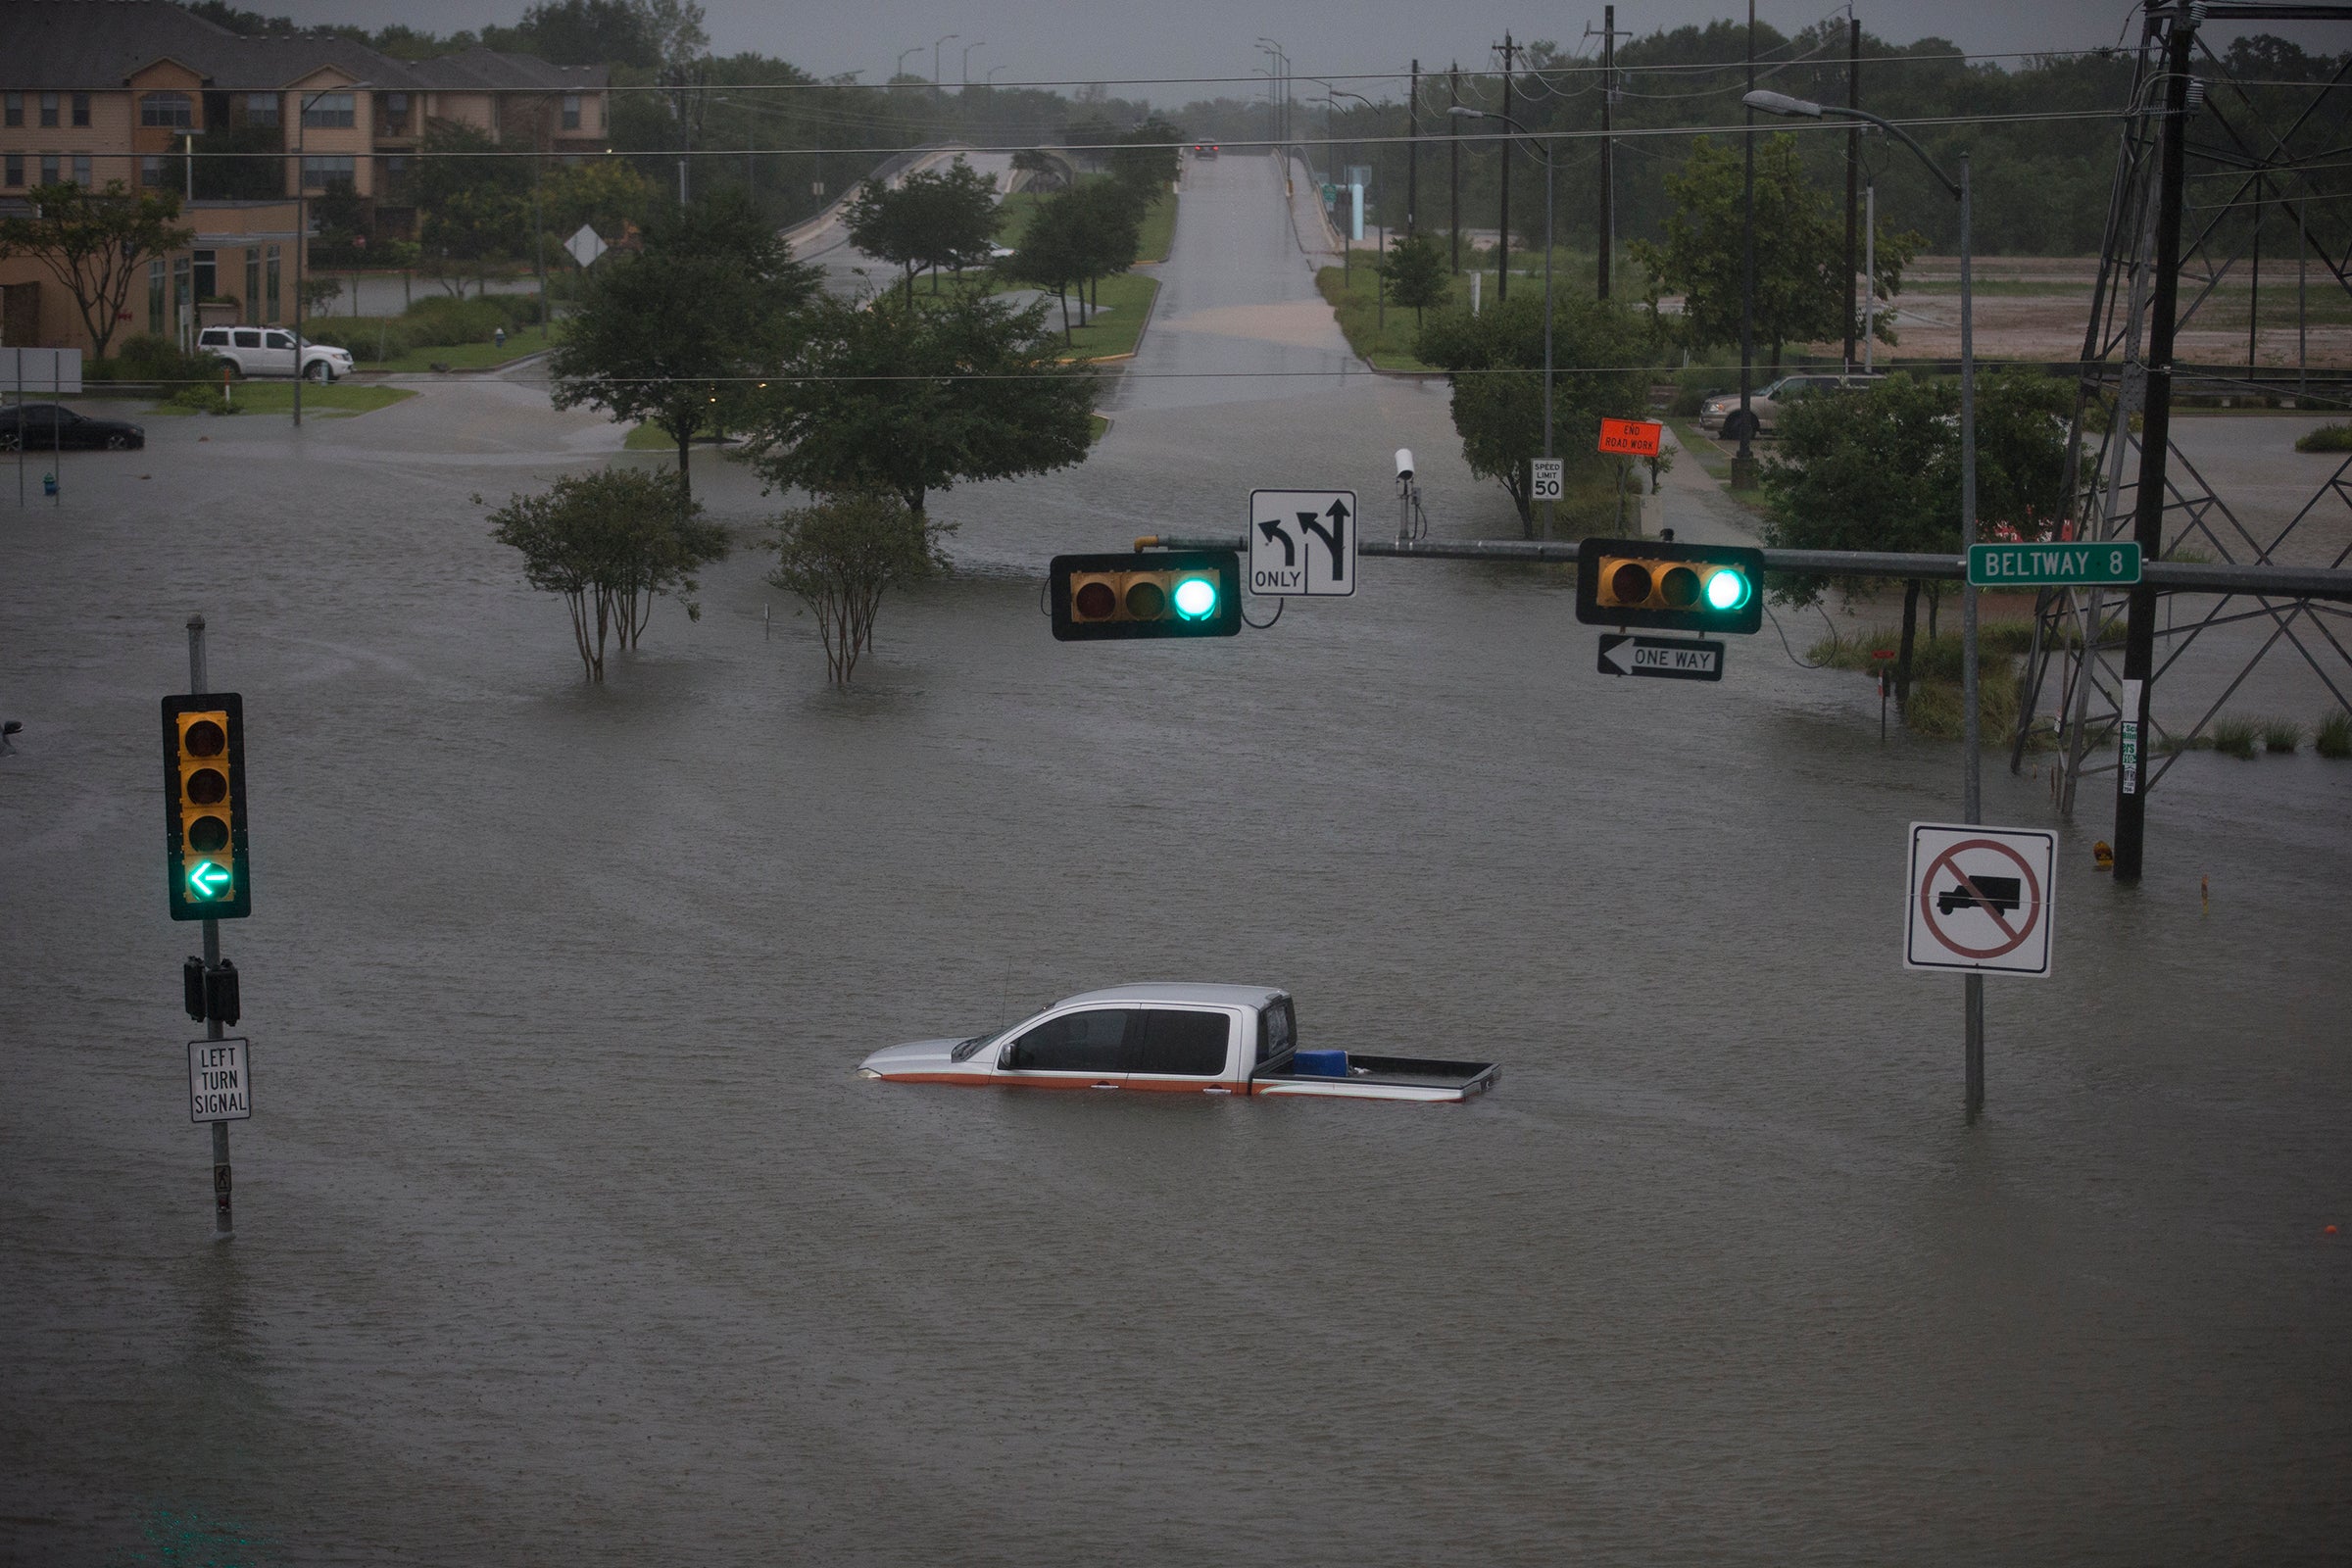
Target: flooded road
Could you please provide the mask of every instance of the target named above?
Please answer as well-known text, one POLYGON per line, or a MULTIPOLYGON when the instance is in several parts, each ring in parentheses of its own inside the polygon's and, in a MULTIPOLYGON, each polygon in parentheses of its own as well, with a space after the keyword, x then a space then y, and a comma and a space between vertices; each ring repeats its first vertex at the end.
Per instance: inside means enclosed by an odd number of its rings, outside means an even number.
MULTIPOLYGON (((957 575, 884 604, 877 655, 844 695, 753 548, 706 576, 700 623, 662 605, 644 648, 585 688, 559 605, 527 591, 476 507, 604 458, 617 434, 513 380, 445 385, 367 418, 309 424, 150 418, 146 453, 68 460, 66 503, 0 521, 0 709, 27 728, 0 768, 0 871, 8 885, 0 1561, 113 1564, 233 1535, 260 1563, 1132 1563, 2329 1561, 2351 1532, 2352 1251, 2351 1094, 2342 904, 2352 772, 2317 759, 2184 758, 2152 803, 2148 880, 2119 891, 2090 869, 2102 808, 2061 832, 2054 978, 1987 985, 1989 1119, 1961 1126, 1960 983, 1899 967, 1905 824, 1956 811, 1954 749, 1878 731, 1865 683, 1796 668, 1772 633, 1736 641, 1720 686, 1601 679, 1561 580, 1465 564, 1367 560, 1361 592, 1223 642, 1057 646, 1037 605, 1045 558, 1154 531, 1239 530, 1252 485, 1353 485, 1380 518, 1392 447, 1415 447, 1441 532, 1509 532, 1500 492, 1462 471, 1441 391, 1350 373, 1146 393, 1159 352, 1222 371, 1328 354, 1264 242, 1267 288, 1226 299, 1199 234, 1279 232, 1280 207, 1230 159, 1185 198, 1163 312, 1092 462, 1047 480, 951 491, 957 575), (1296 993, 1305 1044, 1501 1059, 1498 1092, 1459 1108, 981 1093, 859 1083, 851 1069, 875 1045, 1002 1023, 1071 990, 1149 977, 1271 982, 1296 993), (176 968, 197 938, 162 912, 155 700, 184 684, 184 616, 210 617, 214 679, 246 701, 256 912, 221 942, 242 969, 258 1106, 234 1135, 238 1237, 213 1245, 206 1135, 185 1123, 176 968), (1224 308, 1266 318, 1258 334, 1160 328, 1224 308)), ((737 467, 697 458, 697 491, 747 533, 773 505, 737 467)), ((1989 820, 2046 825, 2046 782, 1987 775, 1989 820)))

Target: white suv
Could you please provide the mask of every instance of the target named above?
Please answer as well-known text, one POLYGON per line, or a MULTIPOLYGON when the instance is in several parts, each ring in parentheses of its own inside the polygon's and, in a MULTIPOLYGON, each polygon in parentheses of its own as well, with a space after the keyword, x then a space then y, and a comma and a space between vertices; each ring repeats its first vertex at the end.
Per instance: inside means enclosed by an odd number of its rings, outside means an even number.
MULTIPOLYGON (((296 339, 293 333, 280 327, 221 326, 205 327, 198 339, 198 351, 234 369, 239 376, 290 375, 296 374, 296 339)), ((347 349, 308 341, 301 346, 301 373, 323 383, 353 372, 354 363, 347 349)))

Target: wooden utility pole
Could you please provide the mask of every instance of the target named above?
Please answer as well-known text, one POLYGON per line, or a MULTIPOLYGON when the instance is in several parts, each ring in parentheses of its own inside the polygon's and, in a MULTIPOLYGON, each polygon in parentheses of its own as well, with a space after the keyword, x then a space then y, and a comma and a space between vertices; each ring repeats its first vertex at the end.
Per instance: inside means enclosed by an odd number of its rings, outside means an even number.
POLYGON ((1601 109, 1602 135, 1600 143, 1599 194, 1600 204, 1597 271, 1597 297, 1602 300, 1610 298, 1614 235, 1613 144, 1613 104, 1616 94, 1614 68, 1614 5, 1604 6, 1603 44, 1603 72, 1601 109))
POLYGON ((1459 74, 1458 62, 1452 62, 1448 71, 1449 205, 1450 270, 1457 275, 1460 270, 1460 211, 1459 194, 1460 178, 1459 119, 1450 113, 1451 108, 1459 104, 1459 74))
POLYGON ((1408 94, 1408 182, 1405 229, 1408 239, 1417 231, 1418 170, 1418 94, 1419 71, 1417 58, 1410 62, 1410 84, 1408 94))
MULTIPOLYGON (((1510 195, 1511 138, 1506 134, 1498 143, 1500 162, 1499 232, 1497 250, 1497 303, 1507 299, 1508 254, 1510 243, 1510 195)), ((1502 117, 1507 125, 1511 119, 1515 45, 1507 29, 1499 47, 1502 57, 1502 117)))
MULTIPOLYGON (((1859 146, 1862 121, 1849 122, 1845 165, 1846 186, 1845 194, 1844 303, 1845 324, 1843 366, 1849 373, 1854 368, 1857 330, 1856 265, 1856 209, 1859 146)), ((1848 86, 1848 108, 1860 108, 1858 74, 1861 29, 1858 18, 1849 19, 1848 86)))

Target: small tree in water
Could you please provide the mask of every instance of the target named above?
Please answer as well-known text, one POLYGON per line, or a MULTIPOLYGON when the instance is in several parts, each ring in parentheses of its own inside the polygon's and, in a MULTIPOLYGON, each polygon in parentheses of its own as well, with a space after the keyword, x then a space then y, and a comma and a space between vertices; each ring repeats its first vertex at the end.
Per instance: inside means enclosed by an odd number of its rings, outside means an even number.
POLYGON ((861 655, 871 650, 873 625, 883 594, 892 585, 917 580, 945 568, 947 561, 939 542, 943 531, 894 497, 868 492, 842 496, 785 514, 778 526, 779 564, 767 580, 801 598, 817 619, 832 684, 847 686, 861 655))
POLYGON ((678 594, 690 619, 699 619, 700 605, 684 597, 699 588, 693 572, 727 554, 726 529, 703 518, 700 506, 685 498, 677 475, 633 469, 612 469, 562 479, 542 495, 516 495, 490 515, 495 539, 522 553, 525 576, 533 587, 564 598, 587 680, 602 682, 608 642, 615 636, 623 649, 639 646, 657 595, 678 594))

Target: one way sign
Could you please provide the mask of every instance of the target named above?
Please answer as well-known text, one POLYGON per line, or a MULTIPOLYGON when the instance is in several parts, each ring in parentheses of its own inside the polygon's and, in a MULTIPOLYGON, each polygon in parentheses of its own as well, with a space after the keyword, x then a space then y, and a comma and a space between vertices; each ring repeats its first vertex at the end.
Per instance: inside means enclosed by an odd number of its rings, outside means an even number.
POLYGON ((1714 681, 1722 679, 1725 646, 1722 642, 1670 638, 1656 638, 1604 633, 1598 639, 1598 671, 1605 674, 1714 681))
POLYGON ((1249 521, 1250 592, 1263 596, 1351 596, 1356 583, 1356 497, 1354 491, 1255 490, 1251 494, 1249 521))

